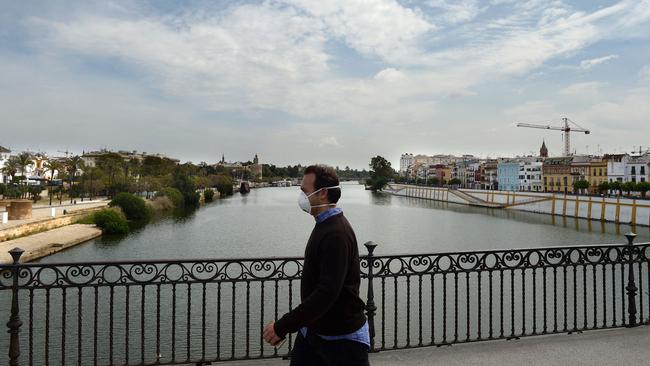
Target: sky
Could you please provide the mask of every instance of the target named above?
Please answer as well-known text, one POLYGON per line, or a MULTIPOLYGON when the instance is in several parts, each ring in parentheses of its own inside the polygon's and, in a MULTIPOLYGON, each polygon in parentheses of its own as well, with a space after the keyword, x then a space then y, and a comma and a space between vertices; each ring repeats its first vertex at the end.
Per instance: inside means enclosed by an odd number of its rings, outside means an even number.
POLYGON ((590 135, 575 133, 570 137, 576 153, 615 153, 650 147, 650 0, 613 1, 499 0, 426 0, 108 1, 0 1, 0 145, 17 150, 28 149, 61 155, 60 151, 80 152, 104 148, 162 153, 185 161, 214 163, 221 159, 245 161, 259 153, 261 162, 279 165, 320 163, 362 169, 374 155, 382 155, 398 167, 400 153, 445 154, 472 154, 486 158, 537 153, 544 139, 552 156, 563 154, 561 132, 515 127, 518 122, 559 125, 563 116, 592 131, 590 135))

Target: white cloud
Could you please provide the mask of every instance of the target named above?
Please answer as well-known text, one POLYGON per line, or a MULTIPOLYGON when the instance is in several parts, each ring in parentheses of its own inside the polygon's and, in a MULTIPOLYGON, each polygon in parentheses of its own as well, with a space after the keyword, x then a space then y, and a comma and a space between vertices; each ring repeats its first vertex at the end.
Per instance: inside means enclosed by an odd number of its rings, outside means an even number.
POLYGON ((606 85, 606 83, 593 81, 591 82, 585 82, 575 83, 568 86, 560 90, 559 93, 566 96, 570 96, 578 98, 593 98, 599 95, 600 89, 606 85))
POLYGON ((640 70, 638 75, 639 75, 640 80, 645 81, 650 81, 650 64, 648 65, 644 65, 640 70))
POLYGON ((334 37, 342 40, 350 47, 363 54, 378 56, 387 61, 408 63, 411 55, 418 52, 417 44, 421 37, 435 28, 418 10, 404 7, 394 0, 356 0, 336 1, 286 0, 286 2, 300 9, 326 25, 327 32, 334 37))
POLYGON ((586 70, 590 69, 595 66, 606 62, 614 59, 618 58, 618 55, 612 54, 613 55, 609 55, 598 58, 584 60, 580 62, 580 68, 586 70))
MULTIPOLYGON (((483 131, 486 123, 503 123, 501 116, 486 117, 496 110, 512 120, 534 121, 563 112, 554 98, 558 93, 548 96, 535 94, 530 86, 520 94, 501 95, 510 88, 503 83, 526 84, 532 72, 543 72, 551 61, 569 57, 580 57, 583 50, 603 40, 647 37, 648 1, 621 1, 594 11, 582 11, 558 1, 431 1, 414 5, 409 1, 381 0, 315 1, 301 0, 268 0, 258 2, 230 3, 229 7, 165 14, 127 9, 117 14, 83 12, 64 21, 43 15, 28 22, 30 46, 41 57, 61 61, 57 67, 74 69, 65 60, 104 60, 135 75, 133 84, 197 111, 237 113, 229 122, 237 123, 240 116, 255 116, 257 127, 282 142, 298 141, 307 149, 314 146, 345 146, 345 150, 366 148, 381 149, 388 145, 385 140, 415 141, 423 146, 431 145, 433 131, 442 137, 456 125, 459 131, 483 131), (349 135, 321 139, 323 123, 329 130, 344 129, 349 135), (478 102, 454 110, 451 106, 469 95, 478 102), (347 63, 365 69, 341 72, 338 67, 347 63), (491 5, 499 8, 498 15, 485 10, 491 5), (269 112, 283 117, 268 118, 269 112), (411 130, 423 131, 414 137, 411 130), (501 99, 488 102, 496 94, 501 99)), ((573 78, 560 93, 561 100, 583 100, 586 92, 606 92, 599 84, 579 83, 573 78)), ((581 61, 581 67, 588 68, 615 59, 618 55, 604 53, 603 57, 581 61)), ((648 71, 641 71, 638 77, 647 78, 648 71)), ((94 105, 99 111, 111 105, 94 105)), ((192 120, 191 115, 178 118, 192 120)))
POLYGON ((323 137, 318 143, 318 147, 327 147, 331 148, 333 147, 338 148, 343 146, 337 141, 337 139, 333 136, 323 137))
POLYGON ((472 0, 451 1, 445 0, 428 0, 425 4, 440 13, 435 19, 443 23, 450 24, 455 24, 470 21, 478 16, 484 9, 480 8, 477 0, 472 0))

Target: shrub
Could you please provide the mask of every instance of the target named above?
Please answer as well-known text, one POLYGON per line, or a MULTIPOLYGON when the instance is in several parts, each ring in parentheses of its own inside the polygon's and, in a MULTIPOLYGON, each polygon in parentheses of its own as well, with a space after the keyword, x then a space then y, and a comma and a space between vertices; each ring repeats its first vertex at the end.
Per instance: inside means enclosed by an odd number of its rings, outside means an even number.
POLYGON ((109 209, 104 209, 97 212, 93 215, 93 219, 96 225, 101 228, 104 233, 109 234, 124 234, 128 233, 129 229, 127 221, 125 217, 119 212, 115 210, 109 209))
POLYGON ((228 176, 220 174, 215 177, 215 183, 217 190, 220 194, 222 196, 234 195, 233 194, 233 185, 234 183, 232 178, 228 176))
POLYGON ((41 199, 41 195, 40 195, 43 189, 43 187, 39 185, 33 185, 35 186, 30 186, 28 187, 28 191, 30 195, 30 199, 35 203, 39 200, 41 199))
POLYGON ((214 191, 211 189, 205 189, 204 194, 205 203, 206 202, 212 202, 214 198, 214 191))
POLYGON ((151 213, 143 199, 130 193, 123 192, 116 195, 109 204, 110 207, 120 207, 124 213, 127 219, 137 221, 144 221, 150 219, 151 213))
POLYGON ((153 213, 168 211, 172 211, 175 207, 174 203, 166 196, 157 196, 153 200, 145 202, 153 213))
POLYGON ((184 198, 182 193, 178 189, 171 187, 165 187, 156 193, 156 197, 167 197, 173 204, 177 208, 182 208, 184 204, 184 198))

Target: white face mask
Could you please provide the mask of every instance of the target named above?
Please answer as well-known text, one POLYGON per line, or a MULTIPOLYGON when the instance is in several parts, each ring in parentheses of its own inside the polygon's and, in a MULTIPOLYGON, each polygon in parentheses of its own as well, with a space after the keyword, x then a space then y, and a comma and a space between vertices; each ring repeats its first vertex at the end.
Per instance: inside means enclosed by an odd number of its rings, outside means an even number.
POLYGON ((323 187, 315 191, 308 195, 306 195, 301 189, 300 195, 298 199, 298 204, 301 209, 307 213, 311 214, 311 209, 318 207, 331 206, 335 206, 335 203, 316 205, 311 205, 309 198, 310 197, 323 189, 327 190, 340 188, 340 186, 333 186, 331 187, 323 187))

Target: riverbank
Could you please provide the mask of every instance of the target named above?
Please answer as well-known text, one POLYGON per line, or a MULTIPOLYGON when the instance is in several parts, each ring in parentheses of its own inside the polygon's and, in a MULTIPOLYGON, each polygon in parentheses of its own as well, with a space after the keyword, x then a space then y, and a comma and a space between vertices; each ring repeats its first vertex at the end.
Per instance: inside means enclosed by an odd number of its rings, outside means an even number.
POLYGON ((25 251, 21 258, 21 262, 29 262, 63 250, 70 247, 98 237, 102 235, 102 231, 94 225, 76 224, 72 224, 43 232, 26 236, 11 240, 0 242, 0 264, 8 264, 12 262, 11 257, 8 252, 15 247, 21 248, 25 251))
POLYGON ((650 201, 616 197, 602 197, 571 195, 555 193, 518 192, 506 191, 494 191, 467 189, 455 189, 397 184, 391 184, 383 191, 392 195, 491 208, 513 210, 567 217, 623 224, 643 226, 650 226, 650 201))

